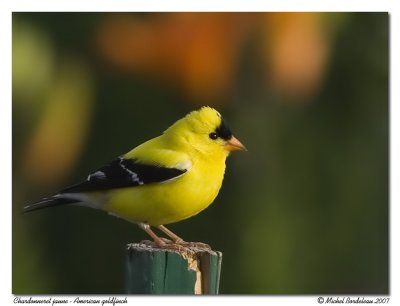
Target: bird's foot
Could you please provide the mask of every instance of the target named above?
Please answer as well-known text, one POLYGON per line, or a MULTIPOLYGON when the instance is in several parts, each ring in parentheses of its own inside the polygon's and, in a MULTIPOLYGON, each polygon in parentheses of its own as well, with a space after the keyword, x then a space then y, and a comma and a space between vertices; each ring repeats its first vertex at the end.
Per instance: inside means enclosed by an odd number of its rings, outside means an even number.
POLYGON ((164 238, 160 238, 160 241, 155 242, 157 241, 144 240, 140 242, 142 244, 152 248, 166 249, 181 252, 187 252, 191 249, 186 246, 176 243, 168 239, 164 238))
POLYGON ((209 245, 201 242, 195 242, 177 241, 175 242, 165 238, 160 238, 160 240, 156 241, 144 240, 140 243, 153 248, 157 248, 173 250, 181 252, 184 251, 193 251, 194 248, 197 249, 209 251, 211 248, 209 245))
POLYGON ((195 248, 205 250, 211 250, 211 248, 208 244, 200 242, 189 242, 184 241, 176 243, 178 244, 188 248, 195 248))
POLYGON ((147 240, 143 240, 139 243, 144 245, 155 248, 156 247, 163 248, 167 245, 173 244, 173 241, 169 240, 170 239, 162 238, 161 236, 160 240, 155 241, 147 240))

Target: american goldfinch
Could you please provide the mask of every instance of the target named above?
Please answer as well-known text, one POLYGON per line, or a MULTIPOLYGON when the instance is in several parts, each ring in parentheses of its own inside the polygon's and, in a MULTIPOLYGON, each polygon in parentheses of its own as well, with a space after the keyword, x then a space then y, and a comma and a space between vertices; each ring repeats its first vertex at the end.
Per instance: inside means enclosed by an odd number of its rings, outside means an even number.
POLYGON ((193 111, 169 127, 163 134, 140 145, 90 174, 85 181, 67 188, 50 197, 44 198, 40 201, 26 206, 24 211, 30 211, 43 208, 68 204, 76 204, 102 210, 136 224, 151 236, 157 246, 162 247, 166 245, 165 241, 158 236, 151 230, 150 226, 156 227, 170 237, 175 244, 184 243, 182 239, 166 228, 164 225, 174 223, 196 215, 210 205, 216 197, 221 187, 226 166, 225 161, 231 151, 246 150, 243 144, 233 136, 227 124, 216 110, 210 107, 203 107, 197 111, 193 111))

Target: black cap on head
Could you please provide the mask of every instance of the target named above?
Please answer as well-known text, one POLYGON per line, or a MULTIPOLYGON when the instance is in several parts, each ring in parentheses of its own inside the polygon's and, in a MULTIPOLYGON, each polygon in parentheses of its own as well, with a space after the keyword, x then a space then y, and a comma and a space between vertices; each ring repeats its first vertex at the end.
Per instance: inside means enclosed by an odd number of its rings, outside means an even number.
POLYGON ((215 132, 217 133, 218 137, 219 137, 225 140, 228 140, 232 138, 232 133, 228 126, 226 122, 222 117, 221 119, 221 123, 219 127, 217 128, 215 132))

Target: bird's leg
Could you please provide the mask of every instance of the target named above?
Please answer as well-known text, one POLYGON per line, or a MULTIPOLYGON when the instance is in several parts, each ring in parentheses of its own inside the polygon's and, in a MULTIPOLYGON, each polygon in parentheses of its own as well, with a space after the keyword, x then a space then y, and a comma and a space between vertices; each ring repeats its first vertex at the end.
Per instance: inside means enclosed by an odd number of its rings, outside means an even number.
POLYGON ((173 240, 174 243, 180 244, 185 242, 184 240, 175 234, 164 226, 163 225, 159 225, 158 228, 159 229, 163 232, 169 237, 173 240))
POLYGON ((185 242, 184 240, 162 225, 156 227, 163 232, 173 240, 174 244, 172 244, 169 240, 162 238, 158 237, 151 229, 149 225, 145 223, 138 223, 139 227, 147 233, 153 240, 157 247, 178 250, 183 250, 188 247, 193 247, 210 250, 211 248, 206 244, 199 242, 185 242))
POLYGON ((165 247, 166 243, 152 231, 149 225, 144 223, 138 223, 138 226, 148 234, 154 241, 157 246, 161 248, 164 247, 165 247))
POLYGON ((211 247, 207 244, 200 242, 187 242, 175 234, 164 226, 163 225, 159 225, 157 228, 159 229, 172 239, 175 244, 177 244, 181 245, 185 247, 195 247, 197 248, 211 250, 211 247))

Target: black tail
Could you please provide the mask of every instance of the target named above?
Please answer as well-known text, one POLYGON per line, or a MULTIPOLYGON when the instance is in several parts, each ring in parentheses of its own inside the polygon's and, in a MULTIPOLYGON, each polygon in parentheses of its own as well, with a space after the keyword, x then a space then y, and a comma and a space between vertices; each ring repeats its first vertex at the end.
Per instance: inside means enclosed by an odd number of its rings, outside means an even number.
POLYGON ((50 207, 68 204, 76 203, 80 202, 78 200, 60 196, 61 195, 58 195, 47 198, 45 198, 38 202, 31 204, 28 205, 24 207, 24 212, 28 212, 45 208, 50 207))

